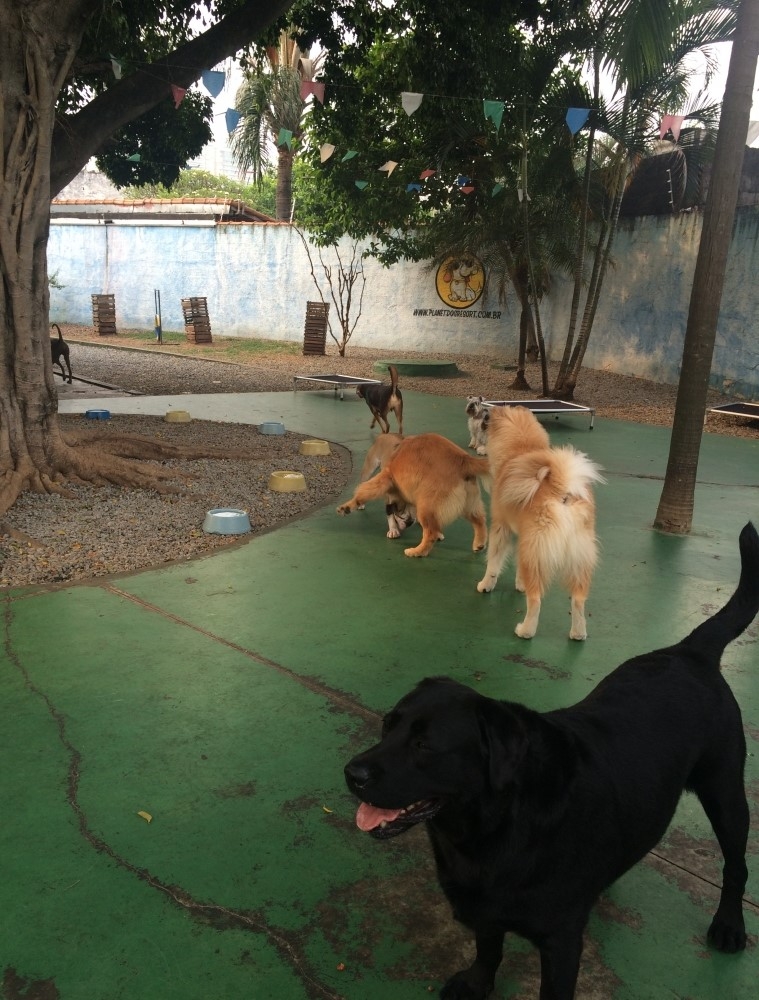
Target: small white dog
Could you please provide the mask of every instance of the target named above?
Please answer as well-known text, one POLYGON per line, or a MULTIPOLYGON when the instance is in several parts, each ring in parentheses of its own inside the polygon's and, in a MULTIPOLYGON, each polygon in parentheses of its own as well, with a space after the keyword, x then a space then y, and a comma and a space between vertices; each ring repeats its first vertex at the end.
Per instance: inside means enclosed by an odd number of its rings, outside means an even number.
POLYGON ((490 417, 490 409, 483 405, 484 400, 483 396, 468 396, 467 400, 466 409, 470 439, 468 447, 476 450, 477 454, 484 455, 487 451, 487 434, 490 417))

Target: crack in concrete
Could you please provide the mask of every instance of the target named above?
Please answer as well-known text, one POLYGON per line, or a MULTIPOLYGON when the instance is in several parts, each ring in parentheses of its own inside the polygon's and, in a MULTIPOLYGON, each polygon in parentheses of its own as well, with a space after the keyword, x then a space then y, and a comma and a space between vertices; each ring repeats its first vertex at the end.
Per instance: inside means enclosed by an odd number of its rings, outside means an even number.
POLYGON ((66 730, 66 718, 49 697, 31 678, 30 674, 13 647, 10 634, 13 618, 11 602, 4 602, 3 627, 3 644, 8 661, 19 673, 27 689, 44 703, 57 729, 59 740, 69 758, 67 777, 67 800, 76 818, 81 836, 96 851, 107 856, 119 866, 152 888, 159 891, 194 918, 205 921, 219 930, 236 928, 255 932, 264 936, 299 977, 310 997, 326 1000, 344 1000, 343 996, 322 983, 308 969, 305 957, 283 932, 270 928, 262 914, 252 911, 231 909, 220 904, 200 902, 179 886, 169 885, 145 868, 138 867, 116 852, 113 847, 90 829, 85 811, 81 807, 78 796, 82 755, 69 739, 66 730))

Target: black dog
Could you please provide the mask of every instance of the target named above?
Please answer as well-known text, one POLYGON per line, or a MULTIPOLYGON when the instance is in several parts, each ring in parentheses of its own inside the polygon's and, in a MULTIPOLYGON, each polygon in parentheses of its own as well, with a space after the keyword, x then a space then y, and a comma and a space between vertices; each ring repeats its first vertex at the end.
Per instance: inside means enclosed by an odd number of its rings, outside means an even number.
POLYGON ((388 369, 391 379, 390 385, 378 384, 359 385, 356 390, 358 396, 364 399, 372 412, 373 418, 370 429, 378 423, 382 433, 389 433, 390 428, 387 417, 390 412, 394 412, 399 425, 398 433, 403 435, 403 404, 402 395, 398 387, 398 374, 395 365, 389 365, 388 369))
POLYGON ((60 369, 64 381, 72 382, 72 373, 70 361, 70 348, 63 338, 60 327, 55 322, 50 325, 57 330, 58 340, 51 339, 51 354, 53 366, 57 364, 60 369), (66 377, 63 361, 68 369, 68 380, 66 377))
POLYGON ((449 979, 439 995, 447 1000, 482 1000, 491 992, 508 930, 529 939, 541 952, 541 1000, 570 1000, 574 995, 586 922, 599 894, 651 850, 665 833, 684 789, 695 792, 711 822, 724 856, 722 892, 707 938, 719 951, 736 952, 747 944, 741 903, 747 877, 745 858, 749 821, 743 778, 746 748, 739 708, 719 669, 723 648, 747 628, 759 609, 759 536, 750 522, 739 536, 742 567, 738 588, 725 607, 676 645, 628 660, 602 681, 581 703, 542 714, 515 703, 490 699, 446 678, 428 678, 402 699, 384 720, 381 742, 355 758, 344 768, 349 789, 362 800, 356 823, 382 840, 426 819, 440 882, 457 918, 476 934, 476 961, 449 979))

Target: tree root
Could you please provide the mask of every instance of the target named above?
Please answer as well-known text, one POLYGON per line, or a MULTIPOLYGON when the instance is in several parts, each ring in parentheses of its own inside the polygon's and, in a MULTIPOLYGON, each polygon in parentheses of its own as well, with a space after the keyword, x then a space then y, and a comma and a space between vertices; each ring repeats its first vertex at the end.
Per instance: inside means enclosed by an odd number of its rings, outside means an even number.
POLYGON ((47 468, 37 469, 26 457, 17 467, 0 474, 0 518, 11 508, 24 490, 70 497, 69 485, 119 486, 124 488, 151 490, 161 495, 182 493, 182 484, 192 477, 180 468, 157 464, 161 462, 204 458, 219 459, 243 459, 254 457, 248 452, 195 447, 191 445, 176 445, 158 442, 151 438, 134 435, 64 433, 61 447, 54 448, 54 457, 47 468))

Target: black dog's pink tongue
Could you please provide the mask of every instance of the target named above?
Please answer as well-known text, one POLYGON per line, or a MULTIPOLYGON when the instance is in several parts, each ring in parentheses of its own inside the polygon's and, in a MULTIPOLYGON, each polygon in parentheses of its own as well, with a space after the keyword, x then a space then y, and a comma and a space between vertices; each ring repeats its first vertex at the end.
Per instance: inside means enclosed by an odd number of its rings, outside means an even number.
POLYGON ((399 816, 402 810, 400 809, 382 809, 365 803, 361 803, 356 814, 356 823, 359 829, 365 832, 370 831, 380 826, 382 822, 391 822, 399 816))

